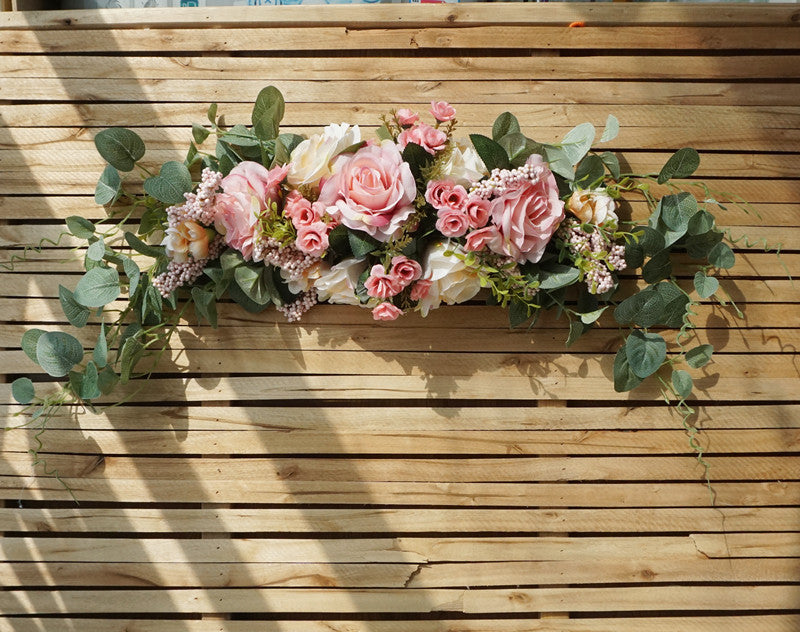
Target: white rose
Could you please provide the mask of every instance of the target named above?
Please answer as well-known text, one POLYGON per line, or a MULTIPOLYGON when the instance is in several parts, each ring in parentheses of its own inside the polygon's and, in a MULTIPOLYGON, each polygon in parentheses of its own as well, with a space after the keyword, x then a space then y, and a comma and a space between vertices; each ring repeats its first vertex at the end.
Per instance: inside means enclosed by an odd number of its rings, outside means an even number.
POLYGON ((354 305, 361 305, 360 301, 355 292, 359 277, 366 268, 366 263, 362 260, 352 259, 346 259, 326 270, 321 270, 319 276, 314 282, 314 286, 317 290, 319 302, 326 301, 330 303, 354 305))
POLYGON ((423 265, 423 278, 432 281, 431 286, 426 296, 419 301, 419 307, 423 316, 427 316, 428 312, 439 307, 442 301, 450 305, 464 302, 474 297, 481 288, 476 272, 455 255, 446 256, 444 252, 449 251, 463 255, 465 254, 461 246, 454 243, 437 243, 428 252, 423 265))
POLYGON ((616 208, 616 201, 608 195, 605 189, 595 189, 593 190, 578 190, 573 193, 567 204, 568 210, 584 223, 590 223, 596 225, 600 225, 611 221, 615 230, 618 224, 618 218, 615 212, 616 208))
POLYGON ((447 160, 442 166, 442 171, 443 175, 467 188, 474 182, 480 180, 483 176, 489 174, 482 160, 472 146, 464 140, 457 140, 454 147, 447 160))
POLYGON ((289 170, 287 176, 288 183, 296 187, 302 185, 317 186, 321 178, 331 176, 330 164, 333 159, 346 148, 362 141, 359 126, 350 127, 345 122, 340 125, 332 124, 326 127, 322 134, 316 134, 301 142, 291 153, 289 170))

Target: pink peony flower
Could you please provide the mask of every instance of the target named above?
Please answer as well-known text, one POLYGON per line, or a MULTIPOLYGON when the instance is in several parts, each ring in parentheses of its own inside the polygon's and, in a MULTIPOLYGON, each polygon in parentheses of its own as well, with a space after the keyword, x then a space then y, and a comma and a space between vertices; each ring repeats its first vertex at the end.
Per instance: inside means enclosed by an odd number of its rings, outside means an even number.
POLYGON ((389 321, 395 320, 399 316, 403 314, 403 311, 399 308, 391 303, 387 302, 382 302, 373 309, 372 313, 374 320, 389 321))
POLYGON ((352 154, 340 155, 334 164, 333 175, 322 184, 318 202, 324 204, 327 213, 339 222, 352 229, 365 231, 380 241, 388 241, 415 210, 416 185, 408 164, 404 162, 397 146, 390 141, 383 141, 380 146, 366 146, 352 154))
POLYGON ((539 155, 534 154, 528 160, 528 164, 542 168, 542 173, 536 181, 524 181, 492 200, 490 209, 492 220, 502 239, 501 245, 494 242, 487 244, 494 252, 506 255, 519 263, 539 261, 550 239, 564 217, 564 202, 559 199, 557 184, 553 175, 539 155))
POLYGON ((396 111, 396 118, 399 125, 404 126, 410 126, 417 122, 419 118, 419 115, 408 108, 402 108, 396 111))
POLYGON ((447 181, 428 181, 425 199, 437 210, 464 211, 468 196, 466 189, 462 186, 446 180, 447 181))
POLYGON ((469 217, 463 212, 444 209, 437 212, 438 218, 435 225, 436 229, 446 237, 460 237, 464 235, 468 229, 470 225, 469 217))
POLYGON ((405 130, 398 136, 398 143, 403 150, 410 142, 418 144, 429 153, 433 155, 444 148, 447 141, 447 136, 444 132, 424 123, 420 124, 405 130))
POLYGON ((471 228, 476 229, 484 227, 488 223, 490 215, 490 201, 476 196, 470 196, 467 201, 465 207, 465 211, 469 219, 471 228))
POLYGON ((430 111, 431 113, 437 121, 444 122, 452 120, 455 116, 456 112, 455 108, 445 101, 432 101, 430 111))
POLYGON ((429 279, 421 279, 415 283, 410 292, 410 296, 411 300, 419 301, 427 296, 433 282, 429 279))
POLYGON ((258 228, 258 216, 261 211, 260 203, 255 196, 248 196, 242 193, 218 193, 215 198, 216 213, 215 218, 215 225, 220 233, 224 233, 226 244, 239 251, 246 260, 251 260, 254 242, 258 228))
POLYGON ((401 291, 403 287, 395 276, 386 272, 382 264, 376 264, 371 268, 369 276, 364 283, 367 293, 371 297, 385 299, 396 295, 401 291))
POLYGON ((416 261, 402 255, 392 257, 390 270, 389 274, 395 278, 402 287, 406 287, 421 277, 422 273, 421 265, 416 261))
POLYGON ((324 222, 319 221, 306 225, 300 226, 297 230, 297 238, 295 244, 299 250, 313 257, 321 257, 329 246, 328 231, 328 227, 324 222))
POLYGON ((278 201, 281 195, 280 184, 284 179, 289 169, 288 164, 268 170, 261 164, 251 161, 244 161, 233 168, 228 176, 222 179, 221 184, 224 192, 228 194, 240 194, 257 199, 261 212, 269 207, 269 201, 278 201))
POLYGON ((296 229, 302 226, 308 226, 320 220, 319 207, 315 208, 310 201, 305 198, 296 190, 292 190, 286 197, 284 205, 284 215, 290 218, 296 229))
POLYGON ((467 236, 464 248, 467 251, 479 251, 483 250, 487 247, 494 251, 498 251, 502 246, 502 238, 497 229, 493 224, 484 228, 470 232, 467 236))

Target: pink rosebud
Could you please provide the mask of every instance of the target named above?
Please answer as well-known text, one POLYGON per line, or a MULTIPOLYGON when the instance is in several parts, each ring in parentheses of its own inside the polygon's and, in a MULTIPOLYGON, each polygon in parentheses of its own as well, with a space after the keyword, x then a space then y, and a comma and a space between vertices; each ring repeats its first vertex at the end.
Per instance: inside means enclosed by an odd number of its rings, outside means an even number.
POLYGON ((297 230, 297 240, 295 244, 299 250, 313 257, 321 257, 328 248, 328 225, 323 222, 315 222, 307 226, 301 226, 297 230))
POLYGON ((464 250, 469 251, 481 251, 488 247, 493 250, 502 246, 502 238, 494 225, 470 232, 467 236, 466 241, 464 246, 464 250))
POLYGON ((444 210, 438 211, 438 218, 435 227, 441 234, 447 237, 460 237, 464 235, 470 226, 469 217, 464 213, 460 211, 444 210))
POLYGON ((372 311, 372 313, 374 320, 389 321, 395 320, 399 316, 403 314, 403 311, 399 308, 391 303, 387 302, 383 302, 376 306, 372 311))
POLYGON ((466 201, 465 211, 469 218, 470 223, 470 227, 476 229, 484 227, 488 223, 490 215, 490 201, 476 196, 470 196, 466 201))
POLYGON ((419 115, 408 108, 402 108, 396 111, 396 119, 399 125, 406 127, 413 125, 419 119, 419 115))
POLYGON ((402 287, 406 287, 421 277, 422 273, 421 265, 416 261, 405 256, 401 255, 392 258, 391 262, 390 275, 394 277, 399 282, 402 287))
POLYGON ((456 112, 455 108, 445 101, 432 101, 430 111, 431 113, 437 121, 444 122, 452 120, 455 116, 456 112))
POLYGON ((296 229, 302 226, 308 226, 320 220, 319 206, 315 209, 311 202, 303 197, 298 191, 293 190, 286 196, 284 208, 284 215, 290 218, 296 229))
POLYGON ((417 301, 421 300, 427 296, 432 285, 432 280, 428 279, 421 279, 415 283, 411 289, 410 294, 411 300, 417 301))
POLYGON ((375 264, 370 271, 370 275, 364 283, 368 296, 384 299, 394 296, 402 290, 402 287, 395 276, 386 272, 381 264, 375 264))
POLYGON ((462 185, 457 185, 451 181, 428 181, 425 198, 436 210, 464 211, 468 196, 466 189, 462 185))
POLYGON ((424 123, 420 124, 405 130, 398 136, 398 144, 402 150, 411 142, 418 144, 429 153, 433 155, 444 148, 447 141, 447 136, 444 132, 424 123))

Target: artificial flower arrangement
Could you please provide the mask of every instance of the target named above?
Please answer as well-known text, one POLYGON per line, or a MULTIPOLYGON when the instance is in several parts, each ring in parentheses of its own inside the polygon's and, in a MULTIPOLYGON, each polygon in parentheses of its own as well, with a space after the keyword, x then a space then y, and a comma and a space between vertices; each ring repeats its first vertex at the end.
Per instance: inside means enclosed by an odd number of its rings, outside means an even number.
MULTIPOLYGON (((569 320, 568 345, 589 330, 607 308, 626 333, 614 361, 614 389, 626 392, 655 374, 666 394, 688 417, 692 378, 682 365, 698 369, 710 360, 713 349, 708 343, 687 348, 694 305, 718 292, 718 280, 709 272, 733 266, 734 254, 709 209, 718 204, 706 187, 703 203, 668 181, 692 175, 700 161, 694 149, 679 149, 657 175, 624 174, 613 152, 594 153, 595 128, 587 122, 575 128, 558 144, 542 144, 524 136, 513 114, 499 115, 489 136, 473 134, 468 140, 456 139, 456 109, 444 102, 431 103, 429 124, 407 107, 385 115, 375 138, 363 138, 359 127, 335 123, 308 138, 278 131, 285 103, 277 88, 263 89, 255 102, 251 125, 224 126, 214 104, 208 111, 210 126, 193 125, 193 141, 184 162, 166 162, 155 175, 140 164, 146 146, 134 131, 114 127, 98 134, 94 143, 108 163, 98 183, 94 200, 110 208, 110 219, 95 223, 77 216, 66 219, 69 233, 88 242, 84 274, 73 291, 60 286, 59 299, 69 323, 80 328, 93 319, 101 325, 95 348, 88 352, 72 334, 31 329, 22 338, 23 351, 51 376, 68 379, 59 390, 37 397, 32 380, 24 376, 13 383, 12 394, 41 425, 63 404, 80 403, 89 406, 121 383, 153 371, 158 356, 192 303, 196 317, 217 326, 217 301, 231 299, 252 313, 274 306, 292 323, 320 302, 343 304, 369 310, 375 320, 391 321, 415 310, 426 316, 432 309, 476 299, 482 289, 486 300, 508 310, 511 327, 532 323, 544 310, 555 309, 569 320), (653 211, 645 225, 619 220, 618 200, 625 193, 641 194, 653 211), (671 254, 684 253, 697 262, 693 293, 685 291, 672 276, 671 254), (618 273, 639 269, 645 285, 627 297, 617 297, 618 273), (144 176, 144 193, 125 192, 120 174, 139 168, 144 176), (679 329, 677 348, 668 356, 666 340, 652 328, 679 329), (658 200, 650 191, 652 184, 668 184, 671 192, 658 200), (200 149, 211 133, 217 137, 213 154, 200 149), (112 305, 124 293, 128 303, 112 305), (672 368, 669 378, 658 369, 672 368)), ((619 127, 611 115, 599 142, 612 141, 619 127)))

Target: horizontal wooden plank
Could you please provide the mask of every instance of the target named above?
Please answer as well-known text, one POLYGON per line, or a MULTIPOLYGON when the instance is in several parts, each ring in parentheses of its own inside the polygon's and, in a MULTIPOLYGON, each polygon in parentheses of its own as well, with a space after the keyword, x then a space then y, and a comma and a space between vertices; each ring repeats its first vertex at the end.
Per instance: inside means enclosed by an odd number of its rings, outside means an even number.
POLYGON ((0 24, 1 28, 38 29, 133 28, 195 27, 199 25, 253 26, 308 25, 312 14, 314 23, 346 25, 455 26, 474 24, 569 24, 579 19, 600 25, 639 24, 676 24, 729 25, 734 24, 791 25, 797 22, 796 8, 789 4, 774 6, 724 5, 680 6, 646 5, 642 7, 612 6, 583 6, 557 5, 546 11, 539 7, 484 6, 477 4, 457 7, 425 7, 424 12, 417 7, 376 5, 368 7, 330 6, 321 11, 300 6, 262 7, 256 12, 240 7, 190 9, 178 12, 167 9, 96 10, 90 13, 71 11, 49 11, 45 13, 2 13, 0 24))
MULTIPOLYGON (((727 56, 702 54, 689 56, 659 55, 657 59, 629 55, 573 56, 557 58, 523 55, 486 57, 481 55, 449 57, 438 56, 409 58, 397 55, 381 57, 379 64, 365 64, 363 56, 282 57, 279 64, 266 57, 217 57, 190 55, 178 57, 137 57, 135 62, 126 57, 50 55, 45 57, 33 55, 0 56, 0 71, 4 76, 19 78, 72 78, 159 79, 248 80, 260 76, 291 81, 301 74, 309 80, 332 79, 383 81, 390 80, 450 80, 459 78, 476 79, 626 79, 644 75, 648 80, 665 79, 756 79, 791 79, 800 77, 800 56, 787 54, 775 55, 771 50, 768 54, 727 56)), ((66 108, 72 111, 87 113, 104 107, 83 104, 66 108)), ((305 104, 307 108, 322 109, 323 104, 305 104)), ((145 109, 159 108, 164 104, 150 103, 145 109)), ((686 125, 697 126, 697 121, 686 119, 686 125)), ((236 99, 235 95, 229 95, 225 101, 236 99)), ((70 125, 62 119, 57 125, 70 125)), ((36 127, 43 124, 31 119, 36 127)), ((244 114, 244 108, 236 108, 244 114)))
MULTIPOLYGON (((495 80, 477 95, 474 82, 465 80, 429 81, 392 81, 381 84, 381 90, 376 91, 374 82, 365 80, 327 81, 274 80, 266 76, 258 80, 232 80, 221 82, 198 80, 122 79, 94 79, 0 78, 0 90, 31 101, 158 101, 205 103, 229 100, 232 93, 243 102, 252 103, 265 85, 272 84, 282 91, 289 102, 346 103, 428 103, 432 100, 445 100, 457 103, 517 105, 522 104, 570 104, 602 105, 610 109, 618 105, 797 106, 798 87, 793 83, 642 81, 617 81, 495 80)), ((271 37, 265 38, 259 33, 259 41, 278 42, 271 37)), ((105 42, 103 37, 91 41, 105 42)))
POLYGON ((585 28, 570 28, 565 24, 542 26, 513 25, 483 26, 462 25, 458 28, 427 27, 423 28, 384 28, 365 25, 356 29, 325 24, 312 27, 313 35, 309 36, 304 27, 270 26, 268 38, 262 29, 249 27, 204 29, 149 28, 141 30, 109 29, 111 37, 93 39, 80 30, 21 30, 7 29, 0 32, 7 53, 124 52, 224 51, 228 50, 253 51, 391 50, 470 49, 493 47, 501 40, 505 49, 572 49, 740 50, 773 50, 776 39, 784 49, 798 49, 795 26, 737 26, 713 27, 694 25, 691 30, 681 26, 589 26, 585 28))
POLYGON ((114 561, 83 563, 24 562, 0 563, 0 579, 7 590, 19 588, 102 586, 106 587, 219 588, 231 587, 264 588, 439 588, 547 585, 622 584, 651 584, 657 582, 726 582, 730 583, 791 582, 800 580, 800 559, 660 560, 623 559, 618 561, 472 562, 425 564, 390 564, 270 563, 253 563, 237 557, 219 563, 153 561, 129 562, 114 556, 114 561))
POLYGON ((106 590, 101 601, 96 591, 0 591, 0 609, 5 615, 27 614, 128 613, 132 612, 161 613, 232 613, 236 612, 293 613, 298 611, 346 613, 356 612, 413 613, 444 612, 480 613, 491 612, 586 612, 617 611, 621 608, 645 611, 780 610, 793 609, 800 598, 800 585, 775 584, 769 585, 704 586, 701 590, 693 586, 509 589, 374 589, 368 590, 288 589, 192 589, 167 591, 159 590, 106 590))
MULTIPOLYGON (((194 485, 215 485, 236 480, 257 470, 261 481, 438 482, 529 482, 594 481, 705 481, 705 471, 694 456, 645 456, 629 457, 587 456, 583 457, 553 456, 478 457, 418 458, 354 458, 268 457, 213 458, 104 456, 98 453, 90 455, 50 455, 47 459, 48 467, 57 469, 64 479, 142 479, 156 481, 167 481, 190 477, 194 485)), ((715 481, 783 481, 800 479, 800 458, 794 455, 723 456, 705 455, 715 481)), ((34 456, 9 451, 0 465, 0 476, 23 476, 30 479, 48 476, 40 469, 34 470, 34 456)), ((219 529, 196 529, 219 532, 219 529)))

